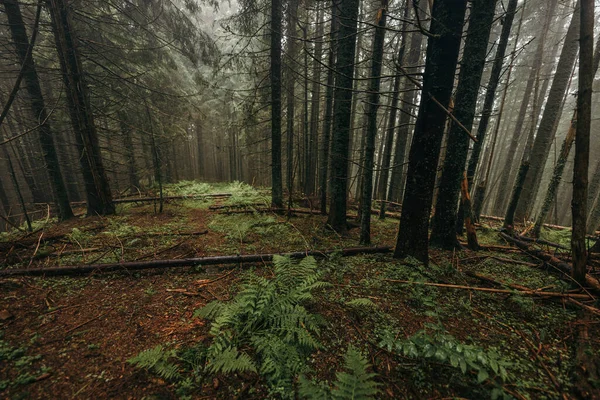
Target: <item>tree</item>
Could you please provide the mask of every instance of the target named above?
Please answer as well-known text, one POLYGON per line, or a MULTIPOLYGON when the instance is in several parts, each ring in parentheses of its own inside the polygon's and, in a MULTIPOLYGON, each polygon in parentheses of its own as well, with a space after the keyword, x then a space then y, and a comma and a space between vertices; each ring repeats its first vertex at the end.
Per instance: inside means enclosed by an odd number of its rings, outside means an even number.
POLYGON ((328 224, 334 230, 343 234, 347 232, 346 213, 347 209, 348 165, 350 129, 352 98, 352 86, 354 74, 354 64, 359 0, 341 0, 338 5, 339 27, 337 45, 337 55, 335 75, 335 85, 333 119, 332 127, 333 131, 331 150, 331 194, 328 224))
POLYGON ((467 4, 466 0, 453 0, 451 1, 436 1, 433 6, 431 26, 428 35, 428 43, 421 101, 409 156, 409 162, 399 230, 394 257, 412 256, 428 265, 428 230, 436 173, 443 133, 447 115, 445 110, 439 106, 449 107, 461 39, 463 22, 467 4))
POLYGON ((580 16, 580 0, 578 0, 564 43, 548 97, 531 151, 530 160, 530 166, 517 207, 515 217, 518 221, 528 217, 536 198, 543 172, 544 167, 549 154, 557 124, 561 114, 562 100, 568 87, 573 66, 575 62, 578 50, 577 42, 579 34, 580 16))
MULTIPOLYGON (((455 97, 454 116, 463 124, 466 129, 471 130, 474 120, 478 94, 486 58, 488 43, 494 16, 496 0, 474 0, 469 19, 469 24, 460 71, 459 79, 455 97)), ((434 214, 432 221, 431 244, 443 248, 451 249, 460 246, 456 237, 455 225, 457 217, 457 205, 460 193, 463 172, 466 164, 470 137, 455 123, 450 122, 447 146, 442 175, 439 184, 439 191, 434 214)))
POLYGON ((500 179, 498 185, 498 193, 494 208, 496 215, 503 215, 506 209, 509 197, 505 195, 508 190, 510 177, 512 176, 512 171, 518 147, 526 136, 523 134, 527 131, 524 126, 527 113, 531 101, 534 84, 542 66, 543 62, 535 62, 538 60, 542 60, 544 55, 544 47, 554 13, 558 0, 551 0, 546 7, 544 22, 539 35, 536 39, 537 45, 530 68, 530 72, 527 81, 514 129, 500 175, 500 179))
MULTIPOLYGON (((33 31, 31 43, 29 41, 19 5, 16 0, 2 0, 5 10, 19 62, 22 66, 22 72, 28 94, 31 111, 41 122, 38 131, 38 137, 42 150, 44 159, 50 180, 53 198, 58 207, 59 220, 65 220, 74 216, 69 201, 55 146, 54 135, 49 118, 35 64, 32 55, 32 50, 37 32, 37 26, 33 31)), ((42 7, 38 7, 38 18, 42 7)))
MULTIPOLYGON (((473 147, 467 168, 467 178, 470 191, 472 189, 474 180, 484 143, 495 100, 496 91, 499 84, 506 51, 514 18, 516 11, 518 0, 510 0, 506 12, 505 18, 502 25, 502 29, 491 72, 486 91, 482 114, 477 131, 477 140, 473 147)), ((456 222, 457 232, 462 232, 464 217, 464 209, 461 204, 456 222)))
POLYGON ((73 128, 75 133, 77 146, 79 150, 81 167, 84 178, 87 198, 87 215, 103 215, 115 213, 109 184, 103 164, 93 113, 87 91, 87 85, 84 79, 84 73, 76 44, 76 37, 73 31, 69 8, 64 0, 48 0, 51 17, 51 23, 61 68, 63 80, 67 91, 67 100, 73 128))
POLYGON ((281 94, 282 90, 281 77, 281 59, 282 11, 281 0, 271 0, 270 45, 270 72, 271 94, 271 150, 272 206, 276 208, 283 208, 283 191, 282 174, 281 151, 281 124, 282 118, 281 113, 282 107, 281 94))
POLYGON ((360 243, 366 245, 370 244, 370 233, 371 209, 373 186, 373 172, 375 149, 375 141, 377 133, 377 113, 379 106, 381 76, 386 23, 388 2, 387 0, 381 0, 380 9, 377 10, 376 19, 376 28, 373 41, 373 50, 371 70, 371 76, 369 81, 368 94, 369 92, 368 101, 367 124, 366 140, 361 202, 361 224, 360 243))
POLYGON ((579 10, 581 22, 579 39, 580 47, 577 105, 577 113, 573 183, 572 215, 573 225, 571 243, 573 262, 573 278, 581 284, 585 284, 587 268, 586 230, 588 177, 590 141, 592 89, 594 76, 593 55, 594 5, 594 0, 581 0, 581 6, 579 10))
POLYGON ((323 135, 321 143, 320 156, 319 179, 320 210, 323 215, 327 214, 328 171, 329 170, 331 134, 333 114, 334 94, 334 86, 335 80, 334 69, 336 57, 336 39, 338 26, 338 0, 333 0, 331 10, 330 32, 329 37, 328 64, 327 83, 325 103, 325 110, 323 124, 323 135))

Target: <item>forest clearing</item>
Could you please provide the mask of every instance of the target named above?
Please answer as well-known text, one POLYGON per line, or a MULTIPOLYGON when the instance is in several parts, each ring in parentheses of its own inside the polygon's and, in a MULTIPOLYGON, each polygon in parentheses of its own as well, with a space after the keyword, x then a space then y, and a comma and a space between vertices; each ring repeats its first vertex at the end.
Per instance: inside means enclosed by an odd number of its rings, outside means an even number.
POLYGON ((0 399, 332 399, 600 399, 600 162, 598 74, 600 63, 599 0, 0 0, 0 399))
MULTIPOLYGON (((597 382, 587 379, 588 357, 599 353, 600 311, 592 307, 591 321, 581 320, 577 313, 596 296, 573 290, 565 274, 509 244, 497 234, 498 222, 482 222, 479 239, 485 251, 434 252, 428 269, 415 260, 394 260, 388 252, 343 257, 335 253, 317 261, 318 278, 326 283, 306 304, 307 311, 320 317, 317 349, 306 352, 302 371, 308 378, 333 384, 344 363, 344 356, 349 346, 359 349, 371 367, 379 398, 481 398, 510 396, 514 398, 567 398, 597 394, 597 382), (458 345, 474 353, 457 352, 458 345), (581 341, 582 328, 589 339, 581 341)), ((274 267, 269 262, 105 272, 59 277, 0 277, 3 296, 0 301, 1 357, 0 382, 7 398, 44 398, 48 392, 60 398, 264 398, 287 392, 291 387, 273 387, 268 375, 250 372, 208 374, 202 371, 212 339, 210 319, 194 316, 195 311, 214 301, 232 302, 243 286, 257 276, 273 279, 274 267), (157 369, 136 367, 130 359, 160 345, 169 362, 177 366, 178 376, 165 378, 157 369)), ((118 205, 116 216, 79 218, 58 225, 42 219, 33 234, 25 238, 21 232, 3 236, 0 244, 6 257, 0 273, 19 268, 45 268, 157 259, 178 260, 193 256, 240 255, 351 248, 359 246, 358 229, 351 229, 346 238, 324 227, 324 216, 305 214, 286 215, 255 211, 269 205, 269 193, 243 184, 213 185, 184 182, 167 187, 168 195, 184 195, 189 198, 169 200, 162 214, 154 214, 154 205, 143 202, 118 205), (201 197, 208 193, 230 193, 230 197, 201 197)), ((380 247, 392 245, 398 219, 373 220, 373 245, 380 247)), ((568 242, 568 231, 545 228, 543 238, 564 247, 568 242)), ((569 252, 546 244, 534 246, 563 259, 569 252)))

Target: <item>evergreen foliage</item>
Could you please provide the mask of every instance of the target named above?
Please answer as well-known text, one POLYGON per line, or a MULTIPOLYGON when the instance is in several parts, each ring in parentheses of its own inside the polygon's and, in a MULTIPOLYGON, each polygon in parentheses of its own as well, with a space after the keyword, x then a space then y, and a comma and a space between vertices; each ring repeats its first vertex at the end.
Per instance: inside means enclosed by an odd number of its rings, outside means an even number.
POLYGON ((243 287, 240 293, 229 303, 215 301, 196 311, 194 315, 213 320, 210 332, 215 338, 207 352, 208 358, 207 370, 213 373, 257 372, 264 376, 273 391, 284 395, 291 392, 293 380, 298 374, 307 370, 305 360, 309 352, 320 347, 317 337, 320 331, 321 319, 318 315, 311 314, 304 305, 313 298, 312 291, 325 287, 326 283, 319 280, 322 274, 318 269, 314 257, 307 257, 299 262, 292 260, 288 257, 276 256, 274 260, 274 279, 253 276, 243 287))

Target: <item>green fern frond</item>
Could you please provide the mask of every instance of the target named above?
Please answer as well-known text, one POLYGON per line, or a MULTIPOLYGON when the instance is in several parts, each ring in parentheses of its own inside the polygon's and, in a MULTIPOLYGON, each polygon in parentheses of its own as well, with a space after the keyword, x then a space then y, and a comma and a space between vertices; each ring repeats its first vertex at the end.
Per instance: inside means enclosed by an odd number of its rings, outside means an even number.
POLYGON ((228 348, 216 354, 214 358, 211 359, 207 369, 213 373, 220 373, 243 372, 248 371, 257 372, 257 369, 250 356, 244 353, 240 353, 236 348, 228 348))
POLYGON ((177 365, 169 361, 170 358, 175 356, 174 351, 166 351, 161 344, 153 348, 143 351, 136 356, 129 359, 128 362, 138 367, 150 371, 167 380, 173 380, 180 376, 177 365))
POLYGON ((330 388, 326 384, 312 380, 307 379, 305 376, 301 375, 298 382, 298 397, 302 399, 317 400, 330 400, 332 397, 330 388))
POLYGON ((333 398, 338 399, 366 400, 371 399, 380 391, 377 388, 378 384, 372 379, 377 375, 368 372, 369 364, 366 358, 355 348, 350 346, 345 357, 345 366, 348 372, 341 372, 337 374, 336 388, 332 392, 333 398))
POLYGON ((370 310, 377 309, 378 306, 371 300, 367 298, 357 298, 346 302, 346 305, 350 306, 357 309, 370 310))

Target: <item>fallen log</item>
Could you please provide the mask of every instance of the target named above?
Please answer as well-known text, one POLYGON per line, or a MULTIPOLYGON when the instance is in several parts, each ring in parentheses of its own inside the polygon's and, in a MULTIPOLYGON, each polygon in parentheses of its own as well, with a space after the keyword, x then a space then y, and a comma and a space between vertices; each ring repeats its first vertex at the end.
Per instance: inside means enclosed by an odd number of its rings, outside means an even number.
MULTIPOLYGON (((572 271, 572 266, 569 264, 564 262, 552 255, 536 249, 532 249, 527 243, 501 232, 500 236, 509 242, 515 244, 518 248, 527 253, 546 262, 571 277, 572 271)), ((590 287, 599 292, 600 292, 600 281, 589 274, 586 274, 586 284, 590 287)))
MULTIPOLYGON (((199 265, 205 266, 210 265, 219 265, 266 262, 272 261, 274 254, 256 254, 250 255, 219 256, 181 259, 161 260, 99 264, 62 267, 38 268, 8 269, 0 271, 0 278, 4 277, 19 276, 64 276, 89 274, 95 272, 120 272, 145 269, 164 268, 185 267, 199 265)), ((298 259, 310 256, 319 257, 323 257, 339 251, 342 256, 350 256, 360 254, 386 253, 391 251, 391 247, 366 247, 350 248, 339 250, 310 251, 300 252, 281 253, 280 255, 287 256, 298 259)))
MULTIPOLYGON (((214 194, 193 195, 189 196, 185 195, 175 196, 164 196, 162 200, 169 200, 190 199, 190 200, 206 198, 217 198, 230 197, 233 195, 229 193, 216 193, 214 194)), ((136 197, 132 198, 128 198, 114 199, 112 203, 119 204, 127 203, 144 202, 149 202, 160 201, 160 197, 136 197)))
POLYGON ((528 237, 521 235, 520 235, 515 238, 524 242, 535 243, 545 245, 565 250, 569 250, 569 248, 558 243, 551 242, 543 239, 537 239, 528 237))
POLYGON ((499 289, 479 287, 475 287, 463 285, 445 284, 402 280, 388 279, 383 279, 383 281, 395 283, 411 284, 418 285, 438 287, 454 289, 479 291, 492 293, 515 294, 525 296, 538 296, 542 297, 545 296, 550 297, 567 298, 565 299, 574 298, 585 299, 589 300, 590 296, 586 294, 550 292, 544 292, 529 290, 515 290, 499 289))

